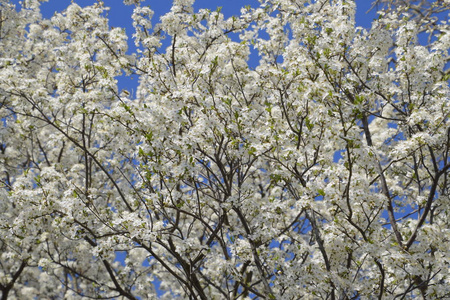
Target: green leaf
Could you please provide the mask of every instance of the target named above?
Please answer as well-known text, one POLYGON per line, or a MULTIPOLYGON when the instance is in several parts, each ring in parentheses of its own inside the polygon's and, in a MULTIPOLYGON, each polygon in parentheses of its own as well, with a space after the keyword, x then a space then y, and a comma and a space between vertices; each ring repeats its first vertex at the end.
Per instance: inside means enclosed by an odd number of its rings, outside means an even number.
POLYGON ((305 118, 305 123, 308 129, 308 130, 312 130, 314 126, 314 124, 310 122, 309 118, 307 118, 309 117, 305 118))

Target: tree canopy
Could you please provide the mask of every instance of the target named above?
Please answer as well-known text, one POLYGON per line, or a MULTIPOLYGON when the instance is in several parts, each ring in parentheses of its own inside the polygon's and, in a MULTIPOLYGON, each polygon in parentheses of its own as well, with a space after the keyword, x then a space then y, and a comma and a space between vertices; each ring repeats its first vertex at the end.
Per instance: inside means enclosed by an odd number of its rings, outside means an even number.
POLYGON ((378 17, 367 30, 355 25, 356 0, 260 0, 260 7, 242 7, 240 15, 225 18, 219 9, 193 11, 193 0, 174 0, 171 10, 157 20, 152 20, 153 11, 140 0, 125 0, 123 4, 134 5, 133 34, 108 25, 107 8, 102 1, 83 8, 75 2, 49 19, 42 18, 39 0, 25 0, 20 10, 6 0, 0 0, 0 291, 3 299, 177 299, 448 299, 450 295, 450 232, 449 223, 450 115, 449 65, 450 25, 448 21, 450 1, 375 1, 378 17), (119 76, 139 76, 138 91, 118 89, 119 76), (128 38, 137 45, 137 53, 128 53, 128 38), (249 56, 258 54, 257 66, 249 66, 249 56))

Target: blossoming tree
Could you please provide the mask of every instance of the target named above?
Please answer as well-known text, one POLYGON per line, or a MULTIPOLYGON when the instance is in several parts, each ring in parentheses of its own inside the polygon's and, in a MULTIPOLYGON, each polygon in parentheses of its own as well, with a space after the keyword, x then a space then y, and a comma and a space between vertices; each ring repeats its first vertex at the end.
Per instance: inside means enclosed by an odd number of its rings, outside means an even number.
POLYGON ((355 0, 261 0, 259 8, 243 7, 240 15, 227 18, 218 9, 193 11, 193 0, 174 0, 171 10, 152 28, 152 10, 137 1, 123 1, 134 6, 133 23, 137 54, 127 54, 127 37, 123 29, 110 27, 103 2, 83 8, 74 3, 50 19, 41 18, 38 0, 26 0, 19 11, 6 0, 0 0, 0 172, 0 289, 3 299, 57 299, 106 298, 129 299, 301 299, 442 299, 450 297, 449 250, 450 97, 448 64, 450 43, 449 0, 413 3, 402 1, 379 1, 380 15, 367 30, 355 26, 355 0), (140 76, 136 94, 118 90, 116 77, 122 74, 140 76), (258 54, 257 67, 249 67, 249 56, 258 54), (162 47, 163 38, 170 42, 167 48, 162 47))

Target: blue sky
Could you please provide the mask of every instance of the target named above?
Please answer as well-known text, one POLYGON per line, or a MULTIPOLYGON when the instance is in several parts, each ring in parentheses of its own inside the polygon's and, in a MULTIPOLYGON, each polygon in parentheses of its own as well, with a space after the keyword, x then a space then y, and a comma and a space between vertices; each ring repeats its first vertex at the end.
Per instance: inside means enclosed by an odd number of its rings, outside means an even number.
MULTIPOLYGON (((109 18, 110 16, 110 25, 116 27, 126 27, 128 35, 132 35, 133 30, 130 17, 134 6, 124 6, 122 0, 105 0, 105 5, 110 7, 109 18)), ((254 7, 258 5, 258 0, 196 0, 194 6, 196 10, 203 8, 215 9, 219 6, 222 7, 222 12, 228 17, 234 14, 238 14, 241 7, 250 5, 254 7)), ((370 8, 372 0, 355 0, 357 4, 357 12, 356 21, 359 26, 369 27, 375 15, 372 10, 369 14, 365 14, 370 8)), ((43 16, 47 18, 52 16, 55 11, 63 11, 72 1, 70 0, 50 0, 41 5, 43 16)), ((156 22, 161 15, 170 10, 172 1, 168 0, 163 1, 159 0, 145 0, 142 5, 149 5, 155 13, 154 22, 156 22)), ((98 1, 92 0, 72 0, 81 6, 91 5, 98 1)), ((12 0, 13 3, 18 4, 20 0, 12 0)))
MULTIPOLYGON (((105 5, 111 8, 108 14, 110 21, 110 26, 126 28, 126 32, 129 37, 129 52, 135 52, 135 47, 131 37, 134 32, 131 17, 134 6, 125 6, 122 0, 104 0, 105 5)), ((194 6, 196 11, 202 8, 208 8, 214 11, 218 6, 222 7, 221 12, 227 17, 238 14, 241 8, 248 5, 256 8, 259 4, 257 0, 196 0, 194 6)), ((96 0, 50 0, 41 4, 42 15, 46 18, 50 18, 54 13, 63 11, 72 1, 82 6, 86 6, 91 5, 97 2, 96 0)), ((376 14, 373 10, 368 13, 372 1, 368 0, 355 0, 357 4, 357 13, 356 17, 357 25, 368 28, 376 14)), ((169 11, 172 4, 171 0, 147 0, 142 2, 142 5, 149 5, 154 12, 153 23, 157 23, 162 15, 169 11)), ((119 90, 125 89, 129 91, 134 95, 138 82, 137 80, 122 76, 118 81, 119 90)), ((256 65, 258 57, 250 57, 250 65, 256 65)), ((10 0, 19 6, 20 0, 10 0)))
MULTIPOLYGON (((256 6, 259 2, 255 0, 196 0, 194 5, 195 9, 206 8, 214 9, 219 6, 223 7, 222 11, 226 16, 230 16, 239 12, 240 8, 246 5, 256 6)), ((110 14, 112 26, 119 26, 129 28, 131 28, 130 16, 132 12, 133 6, 124 6, 122 0, 105 0, 105 5, 111 7, 110 14)), ((366 27, 370 26, 371 21, 374 16, 373 12, 368 15, 366 13, 370 8, 372 0, 356 0, 358 10, 357 15, 357 21, 358 25, 366 27)), ((51 17, 55 11, 61 11, 71 3, 71 0, 50 0, 42 4, 42 10, 45 17, 51 17)), ((148 5, 155 11, 155 18, 159 17, 170 9, 172 1, 168 0, 163 1, 157 0, 147 0, 142 3, 148 5)), ((94 0, 72 0, 82 6, 91 5, 97 1, 94 0)), ((18 4, 20 0, 12 0, 12 2, 18 4)))

